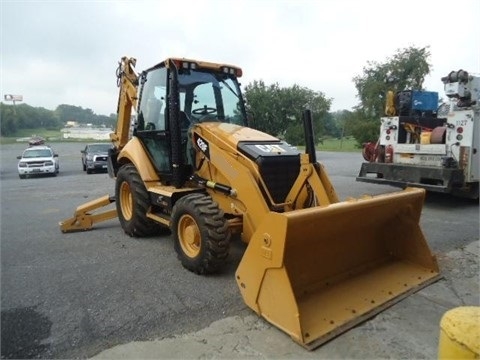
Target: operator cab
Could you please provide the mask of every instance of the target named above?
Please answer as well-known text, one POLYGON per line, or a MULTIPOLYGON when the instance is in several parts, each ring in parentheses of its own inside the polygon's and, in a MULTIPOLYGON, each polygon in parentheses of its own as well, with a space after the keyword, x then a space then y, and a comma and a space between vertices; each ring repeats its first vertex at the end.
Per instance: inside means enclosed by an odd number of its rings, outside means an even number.
POLYGON ((140 75, 138 117, 134 133, 140 140, 145 147, 163 183, 180 187, 192 173, 194 157, 190 139, 190 132, 191 126, 198 123, 215 121, 247 126, 247 118, 243 99, 237 77, 241 76, 241 69, 227 65, 216 64, 183 59, 169 59, 145 71, 140 75))

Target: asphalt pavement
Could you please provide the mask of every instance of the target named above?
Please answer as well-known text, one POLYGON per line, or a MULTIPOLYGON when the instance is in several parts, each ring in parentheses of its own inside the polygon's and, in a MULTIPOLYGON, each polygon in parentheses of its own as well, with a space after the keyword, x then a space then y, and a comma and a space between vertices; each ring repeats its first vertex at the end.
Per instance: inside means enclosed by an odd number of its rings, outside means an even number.
MULTIPOLYGON (((125 235, 116 219, 99 224, 90 232, 63 234, 59 231, 58 222, 72 215, 76 206, 114 191, 114 181, 104 173, 89 175, 82 171, 80 151, 86 143, 54 143, 54 148, 60 155, 60 174, 56 177, 19 179, 16 169, 17 157, 25 146, 21 144, 2 145, 0 149, 1 301, 1 358, 51 358, 60 359, 101 357, 112 358, 312 358, 434 358, 436 354, 439 322, 442 314, 454 306, 479 304, 479 266, 478 255, 479 221, 478 204, 441 195, 428 195, 422 212, 421 225, 432 251, 437 257, 444 279, 410 296, 364 323, 350 330, 311 352, 304 349, 279 330, 257 316, 244 304, 234 279, 234 274, 245 248, 243 243, 234 243, 225 271, 215 276, 198 276, 185 270, 176 258, 170 236, 136 239, 125 235)), ((398 190, 387 186, 354 182, 362 160, 360 153, 321 153, 317 157, 325 166, 341 200, 368 194, 379 194, 398 190)))
POLYGON ((442 265, 444 278, 412 295, 371 319, 336 338, 313 351, 309 351, 292 341, 287 335, 255 315, 233 316, 214 322, 209 326, 199 331, 146 342, 132 342, 114 347, 97 354, 94 359, 276 359, 378 359, 382 358, 405 359, 432 359, 437 357, 440 319, 447 310, 461 306, 471 305, 479 306, 479 258, 480 241, 475 241, 461 249, 449 252, 439 259, 442 265))

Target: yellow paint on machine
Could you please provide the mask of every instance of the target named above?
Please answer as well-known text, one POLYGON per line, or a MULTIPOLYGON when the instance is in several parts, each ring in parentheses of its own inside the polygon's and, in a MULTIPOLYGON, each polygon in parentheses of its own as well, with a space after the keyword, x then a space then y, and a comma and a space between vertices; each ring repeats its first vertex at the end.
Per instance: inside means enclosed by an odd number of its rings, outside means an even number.
MULTIPOLYGON (((170 227, 174 239, 175 249, 184 267, 199 274, 215 272, 225 265, 231 234, 239 233, 248 245, 236 272, 236 280, 245 303, 255 312, 290 335, 294 340, 309 349, 318 346, 440 278, 437 262, 431 253, 419 224, 426 190, 414 188, 378 196, 369 196, 340 202, 325 168, 316 159, 313 141, 304 154, 273 136, 248 127, 248 116, 243 106, 224 103, 218 92, 224 88, 238 96, 238 105, 244 104, 240 93, 216 84, 228 73, 233 85, 242 70, 227 65, 173 58, 146 70, 145 76, 166 66, 173 76, 158 77, 158 84, 171 92, 165 113, 169 115, 169 131, 148 130, 139 124, 130 139, 131 111, 143 90, 143 85, 156 83, 139 81, 134 68, 136 59, 123 57, 117 70, 118 82, 120 86, 117 130, 111 137, 116 149, 110 158, 115 182, 115 197, 107 195, 77 207, 73 217, 59 223, 62 232, 90 230, 94 223, 118 217, 125 232, 133 236, 156 235, 161 228, 170 227), (179 86, 191 85, 188 96, 182 97, 185 103, 182 109, 191 109, 191 116, 198 115, 194 86, 204 82, 205 72, 212 72, 211 103, 217 103, 218 118, 205 120, 197 118, 187 130, 180 121, 179 86), (230 105, 232 114, 242 115, 239 124, 226 122, 225 108, 230 105), (193 77, 188 81, 178 82, 179 75, 193 77), (104 210, 115 200, 118 209, 104 210), (201 78, 196 78, 199 67, 203 67, 201 78)), ((303 113, 306 138, 313 139, 313 123, 311 111, 307 109, 303 113)), ((407 154, 419 154, 422 144, 404 148, 407 154)), ((205 115, 212 109, 204 105, 205 115)))
POLYGON ((292 336, 292 338, 309 349, 314 348, 399 301, 408 295, 439 279, 439 269, 435 258, 431 253, 419 226, 419 222, 423 201, 424 190, 411 188, 402 192, 337 203, 326 206, 293 211, 286 213, 269 213, 253 236, 237 271, 237 281, 246 303, 260 315, 292 336))

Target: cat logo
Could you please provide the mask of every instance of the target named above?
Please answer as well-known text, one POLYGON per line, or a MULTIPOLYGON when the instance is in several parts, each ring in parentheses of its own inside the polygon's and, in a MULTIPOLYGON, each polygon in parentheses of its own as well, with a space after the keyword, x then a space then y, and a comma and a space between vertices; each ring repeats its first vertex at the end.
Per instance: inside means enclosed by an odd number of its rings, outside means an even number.
POLYGON ((198 147, 203 151, 201 152, 205 152, 208 148, 208 146, 202 138, 198 137, 197 142, 198 147))
POLYGON ((195 135, 194 133, 195 143, 200 150, 209 158, 209 147, 208 142, 195 133, 195 135))
POLYGON ((282 153, 287 151, 279 145, 266 144, 263 144, 261 145, 255 145, 255 147, 263 152, 270 153, 282 153))

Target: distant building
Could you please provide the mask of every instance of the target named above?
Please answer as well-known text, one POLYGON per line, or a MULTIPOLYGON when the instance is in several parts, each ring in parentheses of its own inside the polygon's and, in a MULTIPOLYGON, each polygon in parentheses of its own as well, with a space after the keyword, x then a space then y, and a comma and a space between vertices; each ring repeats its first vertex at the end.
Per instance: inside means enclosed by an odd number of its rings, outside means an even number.
POLYGON ((72 127, 70 128, 65 128, 61 130, 63 133, 63 138, 68 139, 83 139, 104 140, 110 140, 110 133, 112 133, 112 129, 102 128, 93 129, 91 128, 72 127))
POLYGON ((64 125, 68 128, 69 127, 77 127, 78 125, 79 124, 75 121, 67 121, 66 125, 64 125))

